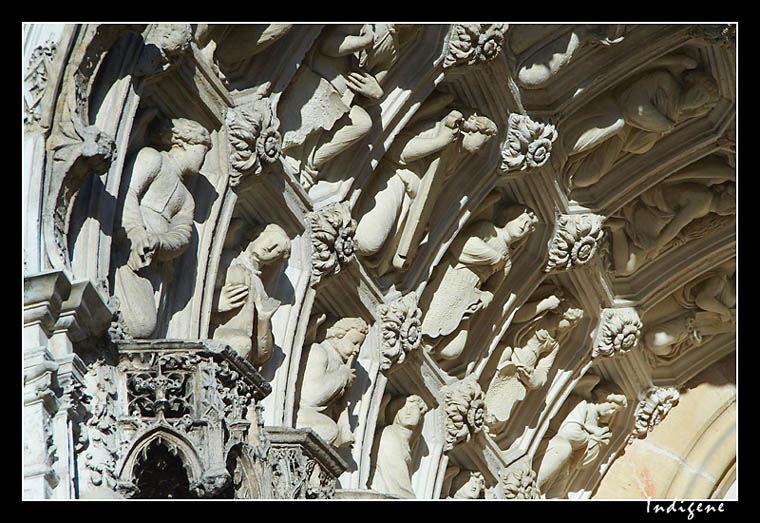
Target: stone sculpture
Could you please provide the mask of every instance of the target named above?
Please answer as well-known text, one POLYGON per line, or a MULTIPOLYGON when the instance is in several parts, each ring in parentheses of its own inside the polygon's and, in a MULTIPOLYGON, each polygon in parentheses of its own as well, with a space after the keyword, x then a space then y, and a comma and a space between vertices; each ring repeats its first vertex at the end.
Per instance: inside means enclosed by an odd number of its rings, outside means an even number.
POLYGON ((312 343, 308 350, 296 424, 296 428, 310 428, 327 443, 336 447, 353 444, 353 436, 346 415, 345 394, 354 382, 355 370, 351 368, 368 333, 368 327, 365 321, 360 318, 342 318, 333 322, 327 329, 323 341, 312 343))
POLYGON ((715 269, 706 273, 679 289, 672 297, 676 304, 676 313, 664 313, 661 320, 647 327, 643 336, 644 344, 653 357, 653 362, 669 361, 690 347, 701 345, 708 336, 736 331, 736 258, 726 262, 715 269))
POLYGON ((661 67, 648 71, 614 94, 606 95, 596 101, 559 131, 565 137, 566 157, 570 158, 564 170, 571 187, 587 187, 597 182, 608 173, 617 159, 624 153, 643 154, 650 150, 660 138, 669 133, 681 122, 702 116, 715 106, 720 96, 716 82, 708 73, 696 68, 697 64, 693 59, 683 56, 668 57, 661 67), (678 73, 673 71, 679 69, 684 72, 678 73))
POLYGON ((431 210, 443 185, 457 172, 464 173, 455 169, 465 157, 481 152, 498 130, 492 121, 471 111, 445 108, 453 101, 452 95, 438 94, 428 100, 397 138, 376 169, 371 187, 367 192, 360 207, 356 238, 358 255, 381 275, 394 269, 405 269, 428 224, 431 210))
POLYGON ((551 39, 537 50, 532 44, 536 39, 537 35, 543 36, 548 33, 556 31, 558 27, 551 25, 525 25, 517 24, 511 26, 509 33, 510 43, 513 51, 519 55, 517 69, 517 84, 526 89, 538 89, 545 86, 564 69, 579 53, 588 43, 596 43, 607 46, 618 43, 623 40, 624 25, 582 25, 574 26, 571 30, 551 39))
POLYGON ((434 273, 420 300, 420 307, 423 311, 422 330, 424 344, 437 360, 452 360, 458 358, 464 350, 467 341, 469 325, 473 315, 486 308, 491 302, 496 292, 512 268, 511 251, 534 230, 538 219, 532 210, 522 205, 512 205, 497 211, 494 222, 485 219, 476 221, 465 228, 454 241, 434 273))
POLYGON ((240 218, 235 218, 231 223, 222 253, 220 270, 217 275, 212 323, 215 327, 212 338, 227 343, 242 357, 259 367, 269 360, 274 348, 271 326, 271 318, 280 306, 280 300, 269 297, 261 277, 263 268, 287 261, 290 254, 290 240, 286 232, 277 224, 252 227, 240 218))
POLYGON ((485 478, 481 472, 466 470, 461 470, 452 478, 448 498, 453 499, 481 499, 485 498, 485 478))
POLYGON ((203 54, 212 66, 213 70, 224 83, 228 83, 228 77, 235 77, 240 75, 253 57, 263 52, 289 32, 292 28, 293 24, 240 24, 230 25, 198 24, 195 34, 195 38, 203 54))
POLYGON ((559 427, 555 429, 550 428, 548 434, 553 434, 550 438, 541 459, 537 474, 537 485, 540 491, 548 497, 555 497, 561 495, 572 472, 591 465, 598 457, 602 448, 610 443, 611 433, 609 426, 615 413, 627 407, 627 400, 624 395, 613 392, 603 385, 596 385, 600 377, 586 375, 569 399, 570 411, 559 423, 559 427))
MULTIPOLYGON (((369 486, 373 490, 404 498, 416 498, 415 494, 411 484, 413 451, 421 434, 423 416, 428 409, 423 399, 416 395, 394 397, 381 407, 381 414, 384 419, 391 420, 390 424, 384 426, 376 437, 376 456, 374 473, 369 486)), ((383 425, 379 421, 378 426, 383 425)))
POLYGON ((187 179, 197 175, 212 144, 208 131, 195 121, 179 118, 165 122, 158 130, 158 143, 162 150, 148 146, 141 148, 127 169, 129 184, 117 211, 120 218, 117 230, 115 260, 116 269, 114 293, 119 298, 122 314, 130 335, 136 338, 150 338, 154 333, 164 287, 171 280, 173 272, 173 260, 186 250, 190 243, 195 206, 192 194, 185 185, 187 179))
POLYGON ((565 297, 560 288, 538 289, 537 298, 520 308, 513 319, 513 324, 519 325, 517 332, 510 339, 513 343, 504 347, 494 375, 490 382, 485 398, 487 412, 486 423, 491 434, 497 434, 504 429, 514 406, 525 398, 528 391, 539 389, 545 385, 562 342, 583 317, 583 310, 577 307, 573 300, 565 297))
POLYGON ((289 89, 296 96, 310 96, 307 100, 293 100, 292 104, 285 103, 281 119, 286 130, 283 134, 283 150, 288 156, 300 158, 300 182, 308 190, 316 183, 324 166, 331 160, 365 137, 372 130, 373 119, 363 106, 375 104, 385 95, 381 85, 388 72, 398 60, 402 37, 407 35, 413 26, 396 26, 392 24, 345 24, 329 26, 325 29, 300 67, 289 89))
POLYGON ((671 244, 687 225, 712 213, 722 216, 730 216, 736 213, 736 199, 735 186, 732 182, 716 183, 692 181, 676 181, 657 185, 646 191, 622 209, 619 217, 614 217, 607 221, 612 237, 612 259, 615 271, 620 276, 630 275, 650 259, 656 256, 671 244))

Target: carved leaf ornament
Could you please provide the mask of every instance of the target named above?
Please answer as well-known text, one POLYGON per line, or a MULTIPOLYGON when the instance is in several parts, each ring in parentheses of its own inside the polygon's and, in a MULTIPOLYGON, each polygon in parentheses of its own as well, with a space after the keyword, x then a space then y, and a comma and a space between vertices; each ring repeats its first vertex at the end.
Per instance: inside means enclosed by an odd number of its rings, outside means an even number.
POLYGON ((386 370, 405 361, 406 355, 420 346, 422 337, 421 330, 421 310, 417 307, 417 294, 411 293, 389 304, 382 304, 378 306, 378 313, 381 320, 380 325, 382 340, 382 354, 383 360, 381 366, 382 370, 386 370))
POLYGON ((598 340, 592 352, 592 357, 605 356, 611 357, 617 354, 626 353, 637 346, 640 338, 643 325, 634 309, 621 309, 619 310, 606 310, 602 318, 602 323, 598 340))
POLYGON ((474 65, 492 60, 500 54, 504 39, 504 34, 509 26, 505 24, 456 24, 454 28, 448 47, 447 53, 443 64, 444 68, 460 65, 474 65))
POLYGON ((442 388, 442 392, 445 408, 446 443, 444 450, 449 451, 459 443, 469 441, 472 435, 482 430, 485 416, 485 396, 473 374, 460 381, 442 388))
POLYGON ((355 250, 354 239, 357 223, 351 216, 351 212, 347 202, 339 202, 310 213, 309 220, 311 227, 313 252, 312 257, 312 272, 315 283, 320 281, 323 277, 338 274, 343 266, 347 264, 353 259, 355 250))
POLYGON ((538 168, 544 165, 549 159, 553 143, 557 137, 557 131, 553 125, 533 121, 526 115, 513 113, 509 115, 508 124, 507 140, 502 151, 502 162, 500 167, 502 171, 526 170, 538 168))
POLYGON ((604 234, 602 227, 603 217, 595 214, 580 214, 578 215, 563 215, 559 218, 557 231, 549 247, 549 260, 544 272, 559 270, 567 270, 587 264, 595 255, 604 234))

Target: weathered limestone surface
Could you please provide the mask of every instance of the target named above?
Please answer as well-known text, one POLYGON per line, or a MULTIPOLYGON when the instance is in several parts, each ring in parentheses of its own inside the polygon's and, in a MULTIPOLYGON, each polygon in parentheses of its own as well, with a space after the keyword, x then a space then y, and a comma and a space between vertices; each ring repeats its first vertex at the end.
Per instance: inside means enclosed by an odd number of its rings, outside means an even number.
POLYGON ((736 494, 736 343, 737 315, 736 24, 494 24, 30 24, 24 26, 22 213, 24 292, 23 319, 23 497, 27 499, 517 499, 722 498, 736 494))

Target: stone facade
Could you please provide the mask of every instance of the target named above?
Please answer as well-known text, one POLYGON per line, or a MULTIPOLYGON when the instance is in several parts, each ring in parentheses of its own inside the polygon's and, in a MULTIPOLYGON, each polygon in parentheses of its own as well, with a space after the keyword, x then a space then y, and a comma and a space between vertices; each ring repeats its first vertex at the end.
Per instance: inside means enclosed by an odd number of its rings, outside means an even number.
POLYGON ((23 256, 23 498, 28 499, 499 499, 722 498, 736 494, 736 142, 736 25, 369 24, 33 24, 24 27, 23 256))

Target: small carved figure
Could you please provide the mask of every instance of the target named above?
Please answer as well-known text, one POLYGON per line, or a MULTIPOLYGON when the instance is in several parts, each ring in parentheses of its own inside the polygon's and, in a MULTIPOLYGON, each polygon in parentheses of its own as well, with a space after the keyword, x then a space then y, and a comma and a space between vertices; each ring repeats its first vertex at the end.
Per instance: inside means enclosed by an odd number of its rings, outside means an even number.
POLYGON ((336 321, 327 329, 323 341, 311 344, 306 361, 296 426, 298 428, 311 428, 327 443, 336 447, 350 445, 353 441, 353 435, 347 421, 346 414, 345 394, 354 382, 355 372, 352 365, 368 333, 368 327, 365 321, 360 318, 343 318, 336 321))
POLYGON ((421 434, 423 416, 428 409, 423 399, 416 395, 395 397, 380 409, 383 418, 392 420, 376 437, 376 456, 374 473, 369 486, 373 490, 390 494, 403 498, 416 498, 411 484, 413 451, 421 434))
POLYGON ((297 98, 302 92, 309 96, 308 100, 290 99, 281 118, 285 130, 283 149, 288 155, 301 156, 300 174, 302 185, 308 190, 315 184, 323 167, 331 160, 365 137, 371 131, 373 120, 363 105, 376 104, 385 95, 381 85, 388 72, 398 60, 402 35, 406 35, 413 26, 396 26, 392 24, 346 24, 329 26, 316 43, 296 74, 289 90, 297 98))
MULTIPOLYGON (((579 386, 575 389, 569 400, 572 409, 561 421, 558 429, 550 429, 551 436, 538 468, 537 485, 540 491, 550 498, 564 495, 565 484, 571 473, 591 465, 598 457, 602 448, 608 444, 611 437, 610 424, 615 414, 627 406, 627 400, 624 395, 612 392, 603 386, 598 386, 591 391, 579 393, 579 386)), ((599 380, 599 376, 587 376, 581 381, 580 388, 593 387, 599 380)))
POLYGON ((376 170, 372 188, 364 198, 356 233, 357 253, 381 275, 394 268, 402 269, 412 257, 428 224, 430 213, 443 186, 463 157, 479 153, 496 133, 497 129, 492 121, 471 111, 445 109, 454 97, 445 94, 434 97, 418 111, 413 122, 398 135, 376 170))
POLYGON ((171 280, 173 272, 173 260, 186 250, 190 242, 195 207, 193 197, 185 185, 187 179, 198 174, 211 144, 210 135, 204 127, 193 121, 181 118, 165 122, 158 131, 158 141, 162 151, 149 146, 141 148, 127 169, 129 185, 117 211, 121 221, 117 227, 114 292, 121 302, 122 314, 130 335, 136 338, 147 338, 153 335, 156 327, 163 286, 171 280))
POLYGON ((710 337, 717 334, 735 332, 736 328, 736 283, 735 278, 736 260, 732 259, 713 270, 708 272, 678 290, 672 297, 680 310, 678 314, 648 327, 644 334, 644 344, 654 357, 654 361, 667 361, 673 359, 689 347, 701 345, 706 337, 710 337))
POLYGON ((479 220, 466 227, 453 242, 422 295, 420 306, 424 314, 422 324, 423 342, 437 359, 450 360, 458 358, 463 352, 467 339, 469 326, 472 316, 490 305, 496 291, 512 268, 511 251, 534 230, 538 219, 532 210, 522 205, 513 205, 499 210, 493 224, 490 220, 479 220))
POLYGON ((290 254, 290 240, 286 232, 277 224, 246 228, 246 223, 241 219, 233 219, 226 238, 216 282, 214 308, 212 315, 212 324, 216 325, 212 338, 227 343, 242 356, 258 367, 270 360, 274 347, 271 326, 271 318, 280 306, 280 301, 268 296, 261 276, 263 267, 285 262, 290 254))
POLYGON ((690 181, 684 181, 668 183, 666 180, 641 194, 638 198, 625 206, 621 211, 621 217, 609 219, 608 224, 612 234, 612 255, 615 272, 622 276, 631 274, 647 261, 653 258, 670 244, 688 224, 711 213, 721 216, 729 216, 736 213, 735 185, 730 182, 718 183, 711 185, 690 181))
POLYGON ((448 498, 453 499, 484 499, 486 486, 484 477, 481 472, 466 470, 462 470, 455 475, 451 481, 448 498))
MULTIPOLYGON (((527 391, 538 389, 545 385, 562 342, 583 317, 583 310, 575 306, 572 300, 565 299, 560 289, 552 289, 546 297, 537 299, 521 307, 513 320, 513 324, 526 323, 514 335, 512 345, 505 346, 496 368, 496 372, 489 385, 485 398, 487 413, 486 423, 491 434, 498 434, 505 427, 514 406, 525 398, 527 391)), ((538 296, 545 294, 545 290, 539 289, 538 296)))
POLYGON ((660 138, 669 133, 681 122, 702 116, 714 107, 720 96, 716 82, 709 74, 696 68, 696 63, 691 58, 677 56, 668 59, 668 66, 687 69, 678 75, 665 67, 650 71, 616 94, 610 94, 598 100, 564 128, 567 163, 566 172, 570 185, 574 187, 587 187, 597 182, 607 174, 622 153, 643 154, 650 150, 660 138))
POLYGON ((546 35, 557 30, 557 26, 549 25, 525 25, 517 24, 511 26, 509 31, 510 41, 513 51, 519 54, 517 70, 517 81, 521 87, 528 89, 538 89, 544 86, 572 61, 585 46, 590 43, 596 43, 607 46, 618 43, 623 40, 624 25, 574 25, 571 30, 550 40, 546 39, 546 35), (537 50, 533 50, 533 46, 537 38, 549 41, 537 50))
POLYGON ((229 77, 239 76, 253 57, 261 53, 288 33, 292 29, 292 24, 235 24, 225 25, 199 24, 195 34, 195 38, 202 53, 212 65, 214 71, 225 84, 229 77))

